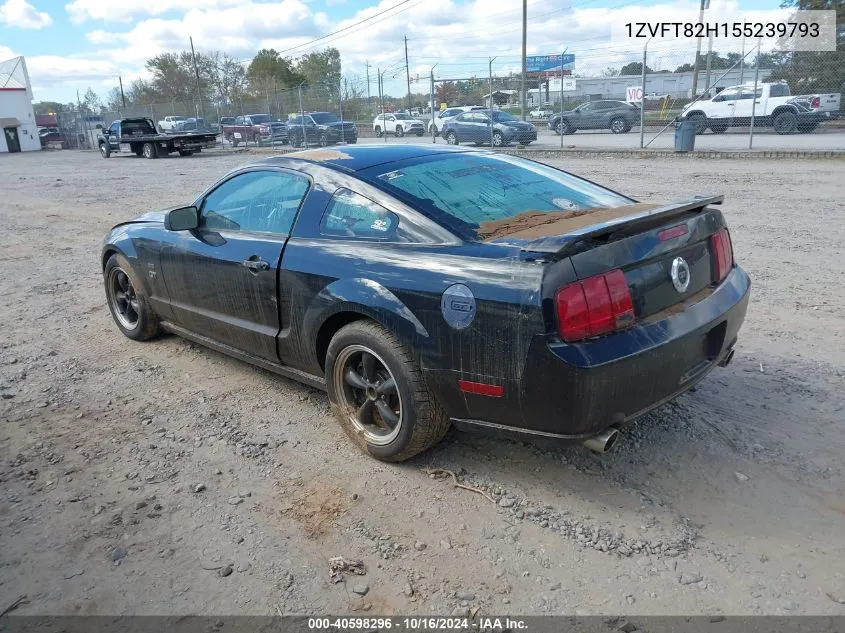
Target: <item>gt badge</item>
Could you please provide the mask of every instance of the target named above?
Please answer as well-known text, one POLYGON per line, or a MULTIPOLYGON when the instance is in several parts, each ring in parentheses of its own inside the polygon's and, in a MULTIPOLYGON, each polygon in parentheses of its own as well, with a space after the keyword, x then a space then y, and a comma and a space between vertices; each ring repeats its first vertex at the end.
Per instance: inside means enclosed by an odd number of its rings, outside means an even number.
POLYGON ((455 284, 446 289, 443 294, 441 300, 441 310, 445 320, 452 327, 459 330, 467 328, 473 321, 476 311, 476 304, 474 296, 471 290, 463 284, 455 284))
POLYGON ((679 293, 685 292, 689 286, 690 280, 690 272, 689 265, 683 257, 676 257, 672 262, 670 272, 671 279, 674 287, 679 293))

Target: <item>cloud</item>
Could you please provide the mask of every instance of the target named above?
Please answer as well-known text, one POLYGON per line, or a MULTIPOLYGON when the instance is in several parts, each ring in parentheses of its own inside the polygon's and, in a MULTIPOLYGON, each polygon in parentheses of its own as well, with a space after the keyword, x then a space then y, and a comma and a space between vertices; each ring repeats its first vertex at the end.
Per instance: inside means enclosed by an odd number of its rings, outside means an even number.
POLYGON ((4 4, 0 5, 0 23, 4 23, 9 27, 15 27, 25 29, 42 29, 52 24, 52 20, 47 12, 38 12, 35 7, 24 0, 7 0, 4 4))
POLYGON ((127 22, 143 16, 159 16, 169 12, 186 12, 192 10, 207 10, 242 5, 242 0, 120 0, 120 2, 106 2, 102 0, 73 0, 64 6, 71 21, 78 24, 90 20, 114 22, 127 22))
MULTIPOLYGON (((411 84, 414 91, 427 91, 430 68, 436 64, 435 78, 488 77, 488 56, 498 56, 492 67, 494 75, 519 74, 521 67, 521 3, 496 3, 485 0, 414 0, 393 10, 398 0, 379 0, 341 21, 332 17, 332 9, 318 12, 303 0, 121 0, 121 4, 99 0, 72 0, 66 7, 74 20, 133 20, 122 29, 111 26, 87 32, 86 37, 95 49, 70 60, 87 79, 76 79, 79 89, 100 72, 100 81, 111 82, 117 74, 137 76, 143 72, 145 60, 159 53, 189 49, 188 34, 199 51, 218 50, 247 61, 263 46, 281 51, 300 46, 284 54, 294 56, 332 46, 340 49, 344 75, 364 77, 367 62, 374 95, 376 90, 376 68, 391 70, 384 76, 387 93, 404 94, 404 39, 407 35, 412 80, 419 74, 420 82, 411 84), (309 45, 313 39, 350 26, 340 34, 309 45), (355 24, 366 18, 373 18, 362 26, 355 24)), ((528 54, 553 54, 565 47, 576 56, 575 72, 581 76, 596 75, 609 66, 616 68, 642 58, 642 42, 611 42, 611 25, 629 17, 624 8, 605 8, 583 0, 528 0, 528 54)), ((649 45, 649 67, 670 70, 695 58, 695 39, 649 45)), ((667 0, 638 8, 638 19, 657 21, 671 9, 697 11, 699 0, 667 0)), ((42 87, 71 85, 61 75, 42 64, 36 68, 29 64, 33 82, 42 87)), ((715 50, 723 54, 740 48, 739 43, 716 42, 715 50)), ((737 6, 739 0, 712 0, 712 6, 737 6)))

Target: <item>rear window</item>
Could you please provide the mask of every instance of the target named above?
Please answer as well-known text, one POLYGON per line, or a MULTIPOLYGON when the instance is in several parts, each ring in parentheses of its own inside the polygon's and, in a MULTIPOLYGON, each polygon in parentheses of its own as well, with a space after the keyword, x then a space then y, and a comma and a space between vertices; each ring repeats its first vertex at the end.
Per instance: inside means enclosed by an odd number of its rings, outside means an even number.
POLYGON ((772 84, 770 87, 770 97, 781 97, 790 96, 790 90, 788 84, 772 84))
POLYGON ((461 154, 441 156, 389 171, 390 164, 376 168, 385 170, 374 174, 387 189, 406 199, 466 239, 486 239, 498 232, 505 220, 509 225, 525 220, 536 224, 538 214, 553 213, 560 217, 581 215, 594 209, 621 206, 632 203, 630 199, 572 175, 538 163, 504 155, 461 154))

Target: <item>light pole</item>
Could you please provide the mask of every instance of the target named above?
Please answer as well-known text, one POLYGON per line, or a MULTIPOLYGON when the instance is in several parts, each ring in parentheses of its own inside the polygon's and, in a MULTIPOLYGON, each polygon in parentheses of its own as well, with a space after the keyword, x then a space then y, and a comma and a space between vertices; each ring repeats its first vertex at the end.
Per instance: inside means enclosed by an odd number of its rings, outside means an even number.
POLYGON ((652 38, 650 37, 647 41, 644 47, 642 66, 641 87, 642 95, 641 93, 640 112, 640 149, 643 149, 644 143, 644 122, 646 86, 646 72, 647 52, 647 48, 652 38))
MULTIPOLYGON (((489 78, 489 106, 490 110, 489 114, 490 128, 490 134, 491 150, 493 147, 493 92, 492 69, 492 63, 498 57, 491 57, 489 60, 488 70, 489 78)), ((524 76, 523 78, 523 87, 524 85, 524 76)))
POLYGON ((430 106, 432 143, 436 144, 436 140, 437 132, 434 120, 435 117, 434 112, 434 76, 433 72, 435 68, 438 64, 436 64, 430 68, 430 106))

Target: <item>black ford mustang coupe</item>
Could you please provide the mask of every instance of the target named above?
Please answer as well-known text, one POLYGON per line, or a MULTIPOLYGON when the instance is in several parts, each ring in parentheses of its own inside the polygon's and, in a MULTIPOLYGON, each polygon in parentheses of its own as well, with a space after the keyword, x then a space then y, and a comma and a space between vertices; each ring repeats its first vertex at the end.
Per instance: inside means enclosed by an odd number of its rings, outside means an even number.
POLYGON ((563 171, 512 156, 452 147, 402 145, 325 148, 268 158, 230 172, 188 206, 144 215, 114 227, 103 242, 102 261, 107 301, 118 328, 131 339, 145 340, 164 330, 305 383, 326 389, 340 421, 354 441, 377 459, 405 460, 441 440, 452 422, 580 442, 599 452, 611 448, 622 425, 691 388, 715 367, 730 362, 749 297, 750 278, 735 263, 718 197, 689 199, 666 205, 643 204, 563 171))

